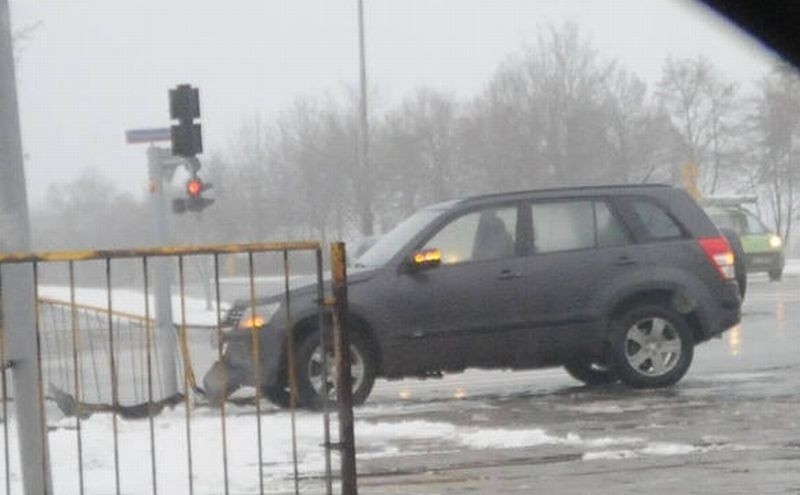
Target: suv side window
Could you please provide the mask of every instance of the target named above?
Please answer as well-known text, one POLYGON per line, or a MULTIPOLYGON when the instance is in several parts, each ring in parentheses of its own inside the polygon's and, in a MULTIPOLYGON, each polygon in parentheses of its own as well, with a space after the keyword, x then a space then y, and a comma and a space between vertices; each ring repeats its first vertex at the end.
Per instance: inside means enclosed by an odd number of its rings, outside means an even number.
POLYGON ((424 245, 422 249, 435 248, 442 251, 442 264, 453 264, 470 261, 498 259, 515 256, 517 215, 517 207, 513 206, 488 208, 468 213, 458 217, 448 223, 424 245))
POLYGON ((590 248, 595 246, 594 210, 592 201, 581 200, 583 201, 562 201, 547 203, 532 203, 531 210, 533 229, 534 253, 545 253, 590 248))
POLYGON ((629 244, 630 240, 629 236, 625 228, 619 220, 613 214, 605 202, 599 201, 594 203, 595 223, 597 239, 596 243, 597 247, 610 247, 621 246, 629 244))
POLYGON ((663 208, 651 201, 638 199, 634 199, 630 203, 631 208, 638 218, 646 240, 658 240, 675 239, 683 237, 683 232, 681 228, 669 215, 663 208))

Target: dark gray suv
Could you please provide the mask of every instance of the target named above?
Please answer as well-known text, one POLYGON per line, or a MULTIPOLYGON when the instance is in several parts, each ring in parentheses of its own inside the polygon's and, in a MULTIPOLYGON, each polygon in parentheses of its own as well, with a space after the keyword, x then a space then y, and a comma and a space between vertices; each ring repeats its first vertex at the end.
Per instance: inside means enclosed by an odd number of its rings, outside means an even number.
MULTIPOLYGON (((376 378, 426 377, 471 368, 530 368, 564 366, 572 376, 590 385, 620 381, 634 387, 664 387, 680 381, 692 362, 694 346, 739 324, 741 303, 734 275, 734 256, 727 241, 692 198, 684 190, 658 185, 567 188, 489 195, 446 202, 421 209, 380 238, 356 262, 349 276, 349 325, 355 402, 365 401, 376 378)), ((260 326, 261 381, 265 396, 280 406, 287 404, 284 318, 271 318, 281 312, 282 297, 261 299, 253 316, 246 301, 236 305, 229 314, 225 358, 213 366, 203 381, 211 400, 222 400, 223 381, 228 392, 253 382, 249 327, 260 326)), ((322 384, 322 358, 317 327, 315 286, 292 292, 299 401, 304 407, 318 407, 325 392, 333 394, 332 383, 322 384)))

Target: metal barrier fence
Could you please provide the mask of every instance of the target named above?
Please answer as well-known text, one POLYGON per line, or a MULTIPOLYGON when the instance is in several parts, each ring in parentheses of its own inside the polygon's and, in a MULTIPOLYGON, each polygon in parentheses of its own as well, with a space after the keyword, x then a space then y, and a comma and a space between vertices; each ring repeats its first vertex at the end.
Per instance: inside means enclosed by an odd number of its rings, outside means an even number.
MULTIPOLYGON (((42 382, 48 386, 47 395, 52 395, 56 391, 64 392, 75 398, 81 392, 80 401, 100 404, 112 402, 110 376, 104 372, 110 360, 107 334, 109 330, 107 308, 49 298, 39 298, 38 305, 39 330, 41 339, 42 363, 42 382), (75 317, 76 341, 86 344, 77 353, 77 365, 73 360, 71 331, 73 323, 75 317), (78 374, 76 386, 75 377, 76 370, 78 374)), ((115 342, 115 361, 119 366, 117 375, 118 383, 125 384, 121 389, 120 403, 140 404, 148 400, 147 331, 155 326, 155 321, 136 314, 115 310, 112 314, 113 343, 115 342)), ((165 393, 164 383, 160 374, 156 373, 154 384, 154 397, 163 397, 165 393)), ((160 359, 161 350, 156 341, 151 341, 151 355, 157 363, 160 359)))
MULTIPOLYGON (((97 494, 118 493, 334 493, 333 457, 339 457, 342 494, 357 494, 350 386, 349 358, 346 327, 346 276, 344 244, 332 244, 333 297, 325 298, 321 245, 314 242, 286 243, 176 247, 132 250, 0 255, 0 269, 9 265, 28 267, 37 308, 33 328, 7 328, 0 323, 0 361, 2 368, 3 485, 6 494, 61 493, 97 494), (262 398, 262 351, 258 325, 250 329, 251 395, 241 394, 226 401, 210 404, 195 377, 210 361, 224 362, 227 332, 223 300, 232 298, 221 285, 220 269, 226 256, 247 255, 248 268, 243 287, 247 308, 256 315, 263 277, 257 276, 259 264, 282 265, 282 275, 268 279, 280 288, 275 296, 283 311, 274 317, 285 329, 286 412, 266 405, 262 398), (293 259, 311 255, 317 308, 311 319, 318 330, 322 349, 335 348, 338 399, 334 407, 325 396, 321 414, 297 410, 298 396, 295 349, 299 343, 292 309, 293 259), (38 408, 42 446, 33 458, 19 420, 25 413, 8 378, 21 364, 8 344, 11 331, 35 337, 38 408), (170 335, 174 347, 165 349, 154 316, 153 282, 159 270, 174 269, 177 286, 173 298, 179 311, 170 335), (199 310, 191 306, 191 292, 198 292, 185 268, 187 258, 208 257, 213 268, 214 304, 204 331, 191 320, 199 310), (79 286, 79 268, 86 263, 103 264, 105 286, 91 290, 92 301, 79 286), (49 269, 49 279, 63 280, 59 288, 64 298, 40 297, 42 273, 49 269), (139 265, 137 281, 125 279, 123 290, 114 278, 114 268, 122 263, 139 265), (163 376, 159 362, 177 361, 179 390, 169 390, 176 377, 163 376), (339 422, 338 441, 331 441, 331 416, 339 422), (39 470, 24 464, 34 461, 39 470)), ((326 376, 328 352, 322 352, 323 383, 329 383, 326 376)), ((11 290, 0 270, 0 293, 11 290)))

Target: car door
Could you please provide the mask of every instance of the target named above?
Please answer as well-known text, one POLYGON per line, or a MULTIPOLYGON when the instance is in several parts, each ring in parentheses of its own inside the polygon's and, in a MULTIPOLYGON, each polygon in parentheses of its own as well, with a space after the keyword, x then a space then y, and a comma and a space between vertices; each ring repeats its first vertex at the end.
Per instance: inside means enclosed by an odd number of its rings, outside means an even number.
POLYGON ((520 255, 517 203, 476 209, 454 216, 418 247, 422 249, 439 249, 443 256, 439 266, 418 271, 399 270, 392 303, 398 343, 408 357, 406 372, 429 370, 461 369, 467 366, 496 366, 508 353, 505 333, 509 328, 519 324, 518 294, 523 259, 520 255))
POLYGON ((529 205, 532 225, 532 238, 531 255, 523 271, 520 310, 525 329, 515 332, 512 339, 519 363, 538 364, 559 363, 569 354, 591 348, 595 344, 596 330, 601 317, 593 303, 606 284, 626 270, 635 262, 628 252, 630 235, 606 201, 590 198, 534 202, 529 205))

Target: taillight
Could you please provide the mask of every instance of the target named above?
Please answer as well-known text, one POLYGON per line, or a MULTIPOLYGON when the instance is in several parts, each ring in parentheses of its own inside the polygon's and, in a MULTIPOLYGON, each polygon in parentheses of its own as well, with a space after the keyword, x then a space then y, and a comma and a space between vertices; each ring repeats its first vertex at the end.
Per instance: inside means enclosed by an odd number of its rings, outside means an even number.
POLYGON ((723 237, 714 237, 710 238, 702 238, 698 240, 699 244, 722 278, 726 280, 731 280, 735 278, 734 259, 734 254, 727 240, 723 237))

